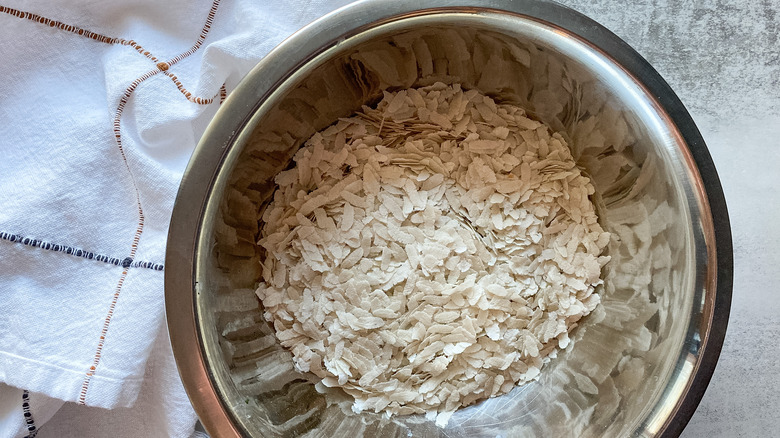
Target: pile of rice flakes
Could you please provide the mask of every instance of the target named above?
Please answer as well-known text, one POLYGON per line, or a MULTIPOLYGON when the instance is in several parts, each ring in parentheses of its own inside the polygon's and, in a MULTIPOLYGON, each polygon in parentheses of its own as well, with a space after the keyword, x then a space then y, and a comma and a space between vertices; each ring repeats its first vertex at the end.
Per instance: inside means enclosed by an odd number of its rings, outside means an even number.
POLYGON ((569 331, 600 302, 593 288, 601 283, 600 272, 610 258, 601 255, 611 236, 600 227, 590 196, 595 188, 576 166, 565 140, 545 125, 527 117, 522 108, 497 102, 475 90, 463 91, 459 85, 436 84, 426 87, 387 93, 375 108, 368 108, 313 135, 294 157, 295 166, 275 177, 278 188, 262 216, 261 246, 265 251, 262 279, 256 292, 281 344, 291 350, 297 370, 316 375, 326 387, 339 387, 354 398, 354 412, 368 410, 390 414, 438 413, 437 424, 445 424, 454 410, 488 397, 498 396, 536 378, 548 356, 569 343, 569 331))

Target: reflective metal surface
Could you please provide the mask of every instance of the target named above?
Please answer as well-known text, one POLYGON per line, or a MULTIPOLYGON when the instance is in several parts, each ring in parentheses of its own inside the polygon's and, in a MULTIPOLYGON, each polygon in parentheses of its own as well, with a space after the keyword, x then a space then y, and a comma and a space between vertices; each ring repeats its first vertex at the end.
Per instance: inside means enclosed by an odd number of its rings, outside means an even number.
POLYGON ((676 436, 687 423, 710 380, 725 333, 731 294, 731 241, 727 213, 718 178, 700 134, 679 100, 652 68, 621 40, 588 18, 556 4, 534 1, 491 0, 478 2, 434 0, 418 11, 417 2, 369 0, 336 11, 295 34, 266 57, 227 99, 198 145, 183 179, 171 222, 166 263, 166 309, 174 353, 187 391, 206 429, 214 436, 553 436, 676 436), (382 90, 424 85, 436 80, 455 81, 528 109, 531 114, 566 135, 579 165, 590 175, 598 191, 596 199, 603 225, 615 236, 608 249, 612 259, 604 273, 603 303, 575 332, 576 341, 543 369, 540 379, 504 395, 457 411, 445 430, 418 416, 385 418, 374 414, 352 414, 347 399, 318 393, 305 377, 294 372, 290 355, 277 344, 253 293, 260 266, 255 246, 258 213, 273 189, 272 177, 286 167, 292 154, 311 134, 381 97, 382 90))

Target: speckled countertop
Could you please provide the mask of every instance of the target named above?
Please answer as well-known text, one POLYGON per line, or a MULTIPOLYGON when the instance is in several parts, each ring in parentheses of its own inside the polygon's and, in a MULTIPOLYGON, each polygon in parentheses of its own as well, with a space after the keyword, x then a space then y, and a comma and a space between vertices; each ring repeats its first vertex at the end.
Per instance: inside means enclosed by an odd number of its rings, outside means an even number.
POLYGON ((780 182, 780 0, 639 0, 623 6, 612 0, 565 0, 561 2, 595 19, 629 43, 653 65, 672 87, 687 107, 705 138, 721 179, 728 205, 732 228, 734 252, 734 286, 730 323, 719 363, 703 400, 682 436, 686 438, 707 437, 777 437, 777 422, 780 417, 780 349, 776 346, 780 331, 780 199, 777 188, 780 182))

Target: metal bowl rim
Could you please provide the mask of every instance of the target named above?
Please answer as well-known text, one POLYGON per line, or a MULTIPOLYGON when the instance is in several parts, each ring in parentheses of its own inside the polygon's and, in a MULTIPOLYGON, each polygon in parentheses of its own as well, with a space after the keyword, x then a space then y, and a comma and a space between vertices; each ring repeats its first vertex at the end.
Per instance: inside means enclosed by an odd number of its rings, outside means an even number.
POLYGON ((703 339, 696 372, 675 411, 667 420, 659 435, 665 437, 678 436, 687 424, 704 394, 715 368, 724 340, 730 309, 733 275, 733 258, 730 225, 724 196, 718 175, 700 132, 682 103, 669 86, 644 58, 617 36, 593 20, 569 8, 553 2, 532 0, 486 0, 475 6, 476 0, 429 0, 424 8, 418 8, 419 1, 403 0, 388 2, 381 0, 363 0, 332 12, 298 31, 275 48, 248 73, 220 108, 196 147, 182 178, 171 218, 165 260, 165 306, 170 338, 179 372, 191 401, 206 429, 215 436, 243 436, 230 410, 221 398, 203 353, 203 346, 195 312, 195 253, 204 211, 215 179, 238 134, 262 101, 298 67, 351 34, 358 33, 364 28, 414 15, 447 12, 471 13, 490 12, 506 13, 551 24, 573 34, 607 55, 646 89, 666 113, 682 136, 694 161, 706 195, 711 219, 714 232, 716 260, 716 286, 707 336, 703 339), (343 21, 350 23, 346 28, 331 25, 343 21))

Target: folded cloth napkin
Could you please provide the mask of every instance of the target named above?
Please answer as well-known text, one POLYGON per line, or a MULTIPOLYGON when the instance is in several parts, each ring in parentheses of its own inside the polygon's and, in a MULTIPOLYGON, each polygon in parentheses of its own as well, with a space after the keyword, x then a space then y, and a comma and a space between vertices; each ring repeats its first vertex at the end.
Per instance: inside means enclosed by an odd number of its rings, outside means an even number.
POLYGON ((193 148, 222 101, 244 74, 281 40, 315 18, 345 4, 348 0, 192 0, 99 2, 76 0, 65 3, 0 0, 0 279, 0 436, 76 436, 190 436, 196 419, 184 393, 173 362, 164 322, 163 277, 166 234, 178 183, 193 148))

